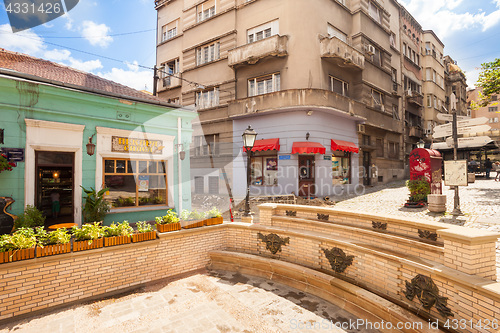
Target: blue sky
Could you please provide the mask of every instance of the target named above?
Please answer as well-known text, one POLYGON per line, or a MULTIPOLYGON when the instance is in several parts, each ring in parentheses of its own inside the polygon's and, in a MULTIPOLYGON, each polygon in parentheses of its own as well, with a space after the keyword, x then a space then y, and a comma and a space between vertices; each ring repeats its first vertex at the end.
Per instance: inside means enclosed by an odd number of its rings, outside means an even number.
MULTIPOLYGON (((152 67, 155 63, 155 31, 156 13, 154 7, 154 0, 106 0, 102 1, 80 0, 79 4, 67 14, 44 25, 14 34, 11 30, 3 2, 0 0, 0 47, 57 62, 99 75, 134 88, 152 90, 152 71, 142 67, 152 67), (119 59, 115 61, 106 58, 119 59)), ((500 0, 399 0, 419 22, 425 30, 434 30, 445 46, 445 54, 450 55, 466 73, 469 85, 475 84, 481 63, 488 62, 500 57, 500 0)))

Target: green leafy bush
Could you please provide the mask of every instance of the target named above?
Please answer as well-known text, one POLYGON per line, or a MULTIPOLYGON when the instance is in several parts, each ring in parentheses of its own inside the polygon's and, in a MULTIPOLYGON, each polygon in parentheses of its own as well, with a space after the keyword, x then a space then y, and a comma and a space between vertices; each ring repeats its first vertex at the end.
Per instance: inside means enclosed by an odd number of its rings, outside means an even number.
POLYGON ((34 230, 31 228, 20 228, 10 235, 4 235, 0 236, 0 252, 10 251, 24 249, 33 248, 36 244, 36 239, 34 230))
POLYGON ((37 242, 37 245, 41 246, 41 247, 49 245, 61 244, 65 244, 70 243, 71 235, 66 228, 60 228, 50 232, 48 232, 41 227, 38 227, 35 234, 37 242))
POLYGON ((155 222, 158 224, 166 224, 175 223, 179 222, 180 219, 177 217, 177 213, 170 209, 169 209, 164 217, 157 217, 155 218, 155 222))
POLYGON ((189 215, 189 219, 192 220, 199 220, 205 218, 205 214, 196 210, 193 210, 189 215))
POLYGON ((427 201, 427 195, 430 194, 430 186, 428 182, 426 181, 424 177, 414 180, 409 180, 406 182, 406 186, 407 186, 410 192, 410 196, 409 201, 412 202, 420 202, 427 201))
POLYGON ((153 226, 145 221, 138 221, 136 224, 137 228, 137 232, 140 233, 144 233, 153 231, 153 226))
POLYGON ((104 200, 104 195, 110 188, 105 188, 97 192, 93 187, 90 191, 81 186, 83 190, 86 194, 85 203, 83 210, 83 216, 85 222, 91 222, 102 221, 110 209, 109 203, 104 200))
POLYGON ((92 224, 85 224, 80 227, 82 228, 78 228, 77 226, 72 227, 72 233, 76 241, 78 241, 89 240, 89 244, 91 244, 93 239, 97 239, 103 237, 104 231, 103 233, 103 228, 100 226, 100 222, 95 222, 92 224))
POLYGON ((36 207, 31 205, 27 205, 25 209, 23 214, 18 217, 14 222, 15 229, 26 228, 33 228, 43 226, 45 221, 45 217, 43 216, 41 211, 39 211, 36 207))
POLYGON ((123 236, 130 236, 133 232, 133 228, 129 225, 128 221, 124 221, 120 223, 116 223, 114 222, 109 226, 107 226, 103 227, 104 237, 123 236))
POLYGON ((211 218, 221 217, 222 215, 220 211, 219 211, 217 207, 213 207, 212 209, 206 212, 206 217, 211 218))

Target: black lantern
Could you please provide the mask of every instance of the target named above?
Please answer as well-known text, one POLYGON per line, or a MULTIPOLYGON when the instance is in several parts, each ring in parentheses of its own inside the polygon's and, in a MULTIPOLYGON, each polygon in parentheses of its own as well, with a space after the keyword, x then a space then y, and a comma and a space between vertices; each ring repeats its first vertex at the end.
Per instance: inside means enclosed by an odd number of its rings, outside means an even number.
POLYGON ((184 160, 185 158, 186 153, 183 147, 183 144, 177 144, 177 147, 180 160, 184 160))
POLYGON ((249 188, 251 180, 251 171, 250 173, 251 165, 251 151, 254 146, 257 133, 249 125, 242 135, 244 147, 247 154, 247 187, 245 203, 245 207, 244 216, 250 216, 249 197, 249 188))
POLYGON ((94 135, 94 133, 90 138, 89 136, 89 141, 86 146, 87 150, 87 154, 90 156, 92 156, 95 152, 95 147, 96 145, 92 143, 92 139, 94 135))

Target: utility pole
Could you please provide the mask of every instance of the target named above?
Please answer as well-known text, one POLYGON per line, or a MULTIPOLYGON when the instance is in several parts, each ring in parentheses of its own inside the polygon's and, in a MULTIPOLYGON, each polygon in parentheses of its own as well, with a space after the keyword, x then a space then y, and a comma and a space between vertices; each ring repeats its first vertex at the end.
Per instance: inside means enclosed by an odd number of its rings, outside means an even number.
MULTIPOLYGON (((457 161, 458 157, 457 156, 458 141, 457 118, 457 108, 456 97, 453 92, 450 97, 450 101, 452 112, 452 118, 453 116, 452 125, 453 151, 454 153, 454 161, 457 161)), ((457 216, 462 215, 460 208, 459 190, 459 186, 457 185, 453 187, 455 192, 454 197, 454 209, 452 212, 452 216, 457 216)))

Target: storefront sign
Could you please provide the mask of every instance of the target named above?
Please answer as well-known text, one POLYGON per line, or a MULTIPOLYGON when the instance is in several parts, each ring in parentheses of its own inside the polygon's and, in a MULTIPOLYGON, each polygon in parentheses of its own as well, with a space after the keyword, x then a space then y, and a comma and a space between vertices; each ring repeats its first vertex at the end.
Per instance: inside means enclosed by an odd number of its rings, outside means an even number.
POLYGON ((112 152, 139 153, 155 154, 162 155, 163 144, 161 140, 151 140, 143 139, 112 136, 112 152))
POLYGON ((24 162, 24 155, 25 149, 23 148, 1 148, 0 150, 2 154, 6 155, 8 161, 11 162, 24 162))
POLYGON ((332 156, 330 155, 324 155, 323 158, 325 160, 332 160, 332 156))
POLYGON ((280 155, 279 158, 279 160, 289 160, 291 159, 291 155, 280 155))

